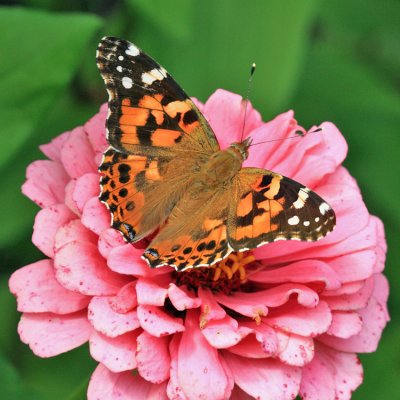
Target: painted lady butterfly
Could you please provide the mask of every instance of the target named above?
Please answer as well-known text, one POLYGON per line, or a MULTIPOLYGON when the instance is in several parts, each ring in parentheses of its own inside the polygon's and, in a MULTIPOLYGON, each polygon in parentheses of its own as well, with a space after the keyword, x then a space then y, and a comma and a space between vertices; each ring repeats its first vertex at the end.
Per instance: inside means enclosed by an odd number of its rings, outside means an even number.
POLYGON ((248 250, 269 242, 294 239, 305 241, 315 241, 327 235, 335 227, 335 214, 331 207, 318 195, 299 183, 271 171, 254 168, 242 168, 242 163, 247 157, 251 139, 232 144, 228 149, 222 151, 209 124, 191 100, 164 68, 130 42, 106 36, 98 46, 97 63, 109 94, 109 115, 107 119, 107 136, 110 147, 105 151, 100 170, 102 175, 100 200, 105 203, 112 215, 112 226, 120 231, 128 242, 136 242, 160 228, 142 256, 152 268, 168 264, 179 270, 202 266, 209 266, 226 257, 232 252, 248 250))

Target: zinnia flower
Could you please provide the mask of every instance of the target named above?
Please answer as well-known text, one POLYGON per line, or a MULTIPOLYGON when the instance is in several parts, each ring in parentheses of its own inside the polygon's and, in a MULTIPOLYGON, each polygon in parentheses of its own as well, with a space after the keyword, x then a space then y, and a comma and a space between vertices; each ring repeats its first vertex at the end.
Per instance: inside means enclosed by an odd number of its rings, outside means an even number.
MULTIPOLYGON (((23 193, 41 207, 34 224, 33 242, 48 258, 19 269, 10 278, 10 289, 17 298, 18 310, 23 312, 18 329, 21 339, 39 357, 52 357, 89 342, 90 354, 99 364, 92 376, 88 390, 88 399, 295 399, 296 395, 309 400, 348 399, 362 381, 363 371, 356 353, 375 351, 383 329, 389 319, 386 307, 388 284, 383 274, 386 246, 382 222, 368 213, 356 182, 341 164, 346 155, 347 147, 344 138, 332 123, 322 123, 322 131, 294 140, 275 141, 252 147, 246 165, 273 170, 297 180, 313 189, 332 205, 337 215, 337 226, 333 233, 316 243, 276 242, 246 253, 233 254, 219 266, 220 279, 214 280, 214 269, 198 268, 179 273, 167 266, 153 270, 140 258, 147 243, 126 244, 118 232, 110 228, 110 213, 99 200, 99 175, 97 168, 107 144, 105 138, 105 122, 107 107, 103 106, 98 114, 83 126, 61 135, 40 149, 50 160, 35 161, 28 168, 23 193), (245 267, 248 281, 240 279, 245 267)), ((222 148, 240 139, 244 111, 241 97, 218 89, 204 105, 197 103, 215 131, 222 148)), ((265 124, 249 104, 244 138, 250 136, 258 142, 291 136, 301 128, 290 111, 265 124)))

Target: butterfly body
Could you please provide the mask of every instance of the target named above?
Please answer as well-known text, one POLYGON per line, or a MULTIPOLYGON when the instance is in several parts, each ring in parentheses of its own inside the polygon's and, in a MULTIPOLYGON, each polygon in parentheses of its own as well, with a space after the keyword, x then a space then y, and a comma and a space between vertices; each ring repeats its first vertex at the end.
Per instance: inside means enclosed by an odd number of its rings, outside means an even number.
POLYGON ((128 242, 135 242, 159 230, 142 256, 153 267, 170 264, 178 270, 214 264, 234 251, 243 251, 277 240, 297 240, 312 241, 320 239, 335 227, 335 214, 329 205, 315 193, 301 184, 274 172, 255 168, 241 168, 247 158, 251 137, 222 150, 209 124, 191 100, 166 71, 133 44, 116 38, 104 38, 100 43, 97 56, 97 63, 110 95, 107 125, 109 148, 105 153, 99 169, 102 175, 100 200, 108 207, 112 216, 112 226, 120 231, 128 242))

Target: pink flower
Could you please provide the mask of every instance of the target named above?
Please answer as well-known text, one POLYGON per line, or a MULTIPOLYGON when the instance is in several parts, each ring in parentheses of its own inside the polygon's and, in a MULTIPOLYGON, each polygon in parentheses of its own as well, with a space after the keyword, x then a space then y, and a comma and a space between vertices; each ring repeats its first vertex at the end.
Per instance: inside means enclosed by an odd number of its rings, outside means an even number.
MULTIPOLYGON (((237 272, 230 280, 223 272, 218 282, 213 281, 213 270, 198 269, 177 273, 169 267, 151 270, 141 258, 144 243, 125 244, 119 233, 109 227, 111 215, 99 201, 99 175, 96 168, 106 147, 105 132, 106 105, 84 126, 63 134, 40 148, 49 159, 37 161, 29 166, 22 192, 41 207, 34 224, 33 242, 48 258, 24 267, 14 273, 10 280, 10 289, 17 298, 18 310, 23 313, 18 329, 21 339, 39 357, 52 357, 89 342, 91 356, 99 362, 88 387, 88 399, 97 399, 294 399, 298 394, 304 399, 348 399, 362 381, 362 367, 355 353, 375 351, 383 329, 389 319, 386 307, 388 284, 383 274, 386 246, 382 222, 368 213, 355 181, 341 164, 348 149, 344 138, 332 123, 322 123, 323 132, 310 134, 296 140, 276 141, 252 147, 246 165, 271 169, 297 180, 315 190, 333 206, 337 216, 337 226, 334 232, 317 243, 278 242, 263 246, 252 252, 231 256, 231 261, 247 267, 248 281, 244 285, 237 272)), ((218 89, 201 109, 210 122, 223 148, 240 139, 243 117, 243 103, 239 96, 218 89)), ((257 142, 291 136, 299 128, 291 110, 264 124, 258 112, 248 107, 245 137, 251 135, 257 142)))

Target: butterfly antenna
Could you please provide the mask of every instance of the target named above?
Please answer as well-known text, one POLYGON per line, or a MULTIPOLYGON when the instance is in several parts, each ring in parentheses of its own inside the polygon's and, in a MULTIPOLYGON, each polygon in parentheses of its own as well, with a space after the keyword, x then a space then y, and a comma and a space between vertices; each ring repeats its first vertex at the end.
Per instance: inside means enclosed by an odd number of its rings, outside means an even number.
MULTIPOLYGON (((255 143, 251 143, 249 147, 260 144, 278 141, 281 141, 289 139, 294 139, 305 136, 305 133, 301 130, 297 130, 296 132, 295 130, 295 135, 287 137, 274 139, 269 140, 255 143)), ((317 128, 313 130, 309 132, 308 133, 308 134, 320 132, 324 129, 322 128, 317 128)))
POLYGON ((251 67, 250 74, 248 81, 247 94, 246 93, 245 106, 244 117, 243 121, 243 125, 241 135, 240 142, 242 142, 245 128, 246 120, 247 109, 248 105, 250 92, 252 79, 255 72, 256 66, 256 65, 254 62, 251 67))

